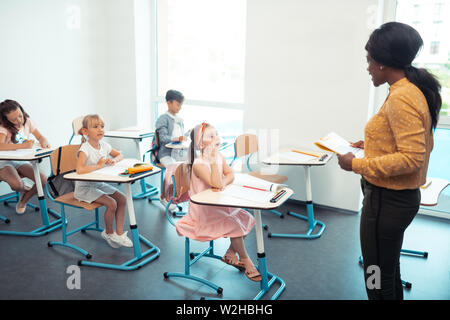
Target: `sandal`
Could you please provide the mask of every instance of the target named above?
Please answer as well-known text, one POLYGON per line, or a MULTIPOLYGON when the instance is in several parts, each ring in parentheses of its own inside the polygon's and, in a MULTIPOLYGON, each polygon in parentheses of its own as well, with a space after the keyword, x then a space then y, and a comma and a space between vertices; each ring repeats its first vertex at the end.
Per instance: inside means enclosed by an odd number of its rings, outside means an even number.
POLYGON ((234 267, 241 271, 244 271, 245 269, 244 265, 239 261, 235 253, 233 252, 227 251, 221 260, 225 263, 234 267))
MULTIPOLYGON (((251 267, 245 269, 245 274, 249 280, 250 279, 251 281, 260 282, 262 279, 261 275, 259 272, 252 264, 251 267)), ((244 266, 245 264, 241 262, 244 266)))

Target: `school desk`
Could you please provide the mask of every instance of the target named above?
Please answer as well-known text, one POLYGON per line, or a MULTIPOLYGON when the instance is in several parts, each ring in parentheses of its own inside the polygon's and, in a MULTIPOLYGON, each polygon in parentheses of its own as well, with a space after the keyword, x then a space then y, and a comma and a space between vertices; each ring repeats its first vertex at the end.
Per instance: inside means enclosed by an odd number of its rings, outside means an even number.
POLYGON ((40 176, 39 163, 45 158, 49 157, 53 150, 49 149, 38 149, 28 152, 23 149, 22 150, 10 151, 0 151, 0 160, 27 161, 31 163, 34 172, 35 184, 37 188, 37 193, 41 215, 42 223, 42 227, 27 232, 17 231, 0 231, 0 235, 36 236, 39 236, 47 234, 61 227, 62 223, 61 216, 52 210, 48 210, 44 194, 40 176), (48 212, 57 219, 50 223, 48 212))
POLYGON ((120 183, 124 185, 126 193, 128 213, 132 238, 134 253, 134 257, 120 265, 95 262, 92 261, 80 260, 79 265, 93 266, 97 267, 122 270, 135 270, 152 261, 160 255, 160 250, 146 238, 139 233, 136 221, 131 188, 131 184, 137 181, 158 173, 161 172, 159 168, 153 166, 153 170, 140 173, 134 175, 126 176, 99 174, 94 172, 86 174, 69 173, 64 175, 65 179, 76 181, 104 182, 111 183, 120 183), (143 252, 142 253, 140 241, 141 241, 150 248, 143 252), (134 264, 139 261, 139 263, 134 264))
POLYGON ((253 209, 256 224, 255 225, 257 248, 258 271, 260 272, 262 279, 260 283, 260 287, 261 289, 255 297, 254 300, 259 300, 266 294, 274 283, 278 282, 280 286, 271 299, 276 300, 284 290, 285 286, 284 280, 268 271, 266 263, 266 256, 264 248, 261 215, 261 210, 269 210, 276 209, 292 196, 294 192, 288 188, 282 188, 287 192, 274 203, 267 202, 267 203, 258 202, 234 197, 229 195, 224 195, 223 192, 215 192, 209 189, 194 195, 189 199, 194 203, 204 205, 231 207, 236 207, 240 208, 253 209))
MULTIPOLYGON (((147 130, 142 129, 138 127, 127 127, 114 130, 105 131, 104 137, 112 138, 127 139, 132 139, 135 143, 136 151, 136 155, 137 159, 142 159, 140 148, 140 144, 143 139, 147 138, 151 138, 154 136, 154 132, 147 130)), ((145 179, 141 179, 140 182, 141 189, 141 193, 133 196, 134 199, 141 199, 150 197, 155 195, 159 193, 159 189, 145 182, 145 179)), ((151 199, 154 200, 159 200, 157 199, 151 199)))
POLYGON ((306 202, 307 216, 292 212, 289 211, 287 214, 303 220, 306 220, 308 224, 308 231, 303 234, 292 234, 270 233, 267 235, 271 237, 300 238, 305 239, 316 239, 320 237, 325 229, 326 225, 321 221, 314 219, 314 213, 311 186, 310 167, 318 167, 326 165, 331 158, 333 154, 321 152, 312 151, 302 148, 283 148, 277 153, 262 161, 265 165, 285 165, 303 167, 305 173, 306 195, 306 202), (313 232, 317 225, 319 229, 315 234, 313 232), (305 153, 294 152, 293 150, 304 151, 305 153))

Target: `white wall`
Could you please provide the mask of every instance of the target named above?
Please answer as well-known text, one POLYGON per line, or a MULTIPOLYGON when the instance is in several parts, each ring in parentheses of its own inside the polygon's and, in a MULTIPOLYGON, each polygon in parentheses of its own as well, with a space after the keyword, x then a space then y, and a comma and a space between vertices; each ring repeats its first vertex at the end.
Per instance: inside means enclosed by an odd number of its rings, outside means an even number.
MULTIPOLYGON (((366 54, 364 47, 373 27, 377 12, 377 0, 355 0, 339 1, 327 0, 307 1, 285 0, 274 1, 266 0, 248 0, 247 16, 246 89, 244 120, 244 129, 280 129, 280 145, 302 146, 314 149, 313 142, 333 130, 349 140, 363 139, 363 130, 368 117, 368 100, 371 83, 367 71, 366 54)), ((325 205, 356 211, 360 208, 360 195, 359 176, 340 170, 335 157, 326 167, 311 169, 313 202, 325 205)), ((294 199, 305 200, 304 174, 302 168, 282 167, 280 173, 289 176, 288 184, 296 191, 294 199)))
MULTIPOLYGON (((89 113, 99 113, 105 118, 108 128, 112 129, 135 125, 138 117, 136 111, 136 66, 134 28, 134 0, 2 0, 0 4, 0 100, 13 99, 20 102, 53 146, 63 145, 67 143, 72 133, 71 122, 75 117, 89 113)), ((134 145, 117 140, 108 140, 128 156, 134 156, 134 145)), ((0 194, 10 191, 4 182, 0 187, 0 194)), ((43 163, 44 169, 48 169, 48 164, 43 163)))

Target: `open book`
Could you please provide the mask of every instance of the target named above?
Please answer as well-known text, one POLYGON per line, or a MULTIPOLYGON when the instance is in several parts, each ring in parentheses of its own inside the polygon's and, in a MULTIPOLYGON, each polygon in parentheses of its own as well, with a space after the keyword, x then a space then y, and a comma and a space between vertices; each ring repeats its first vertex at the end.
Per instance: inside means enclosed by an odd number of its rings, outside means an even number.
POLYGON ((278 184, 248 175, 248 174, 235 173, 235 178, 232 184, 227 186, 222 192, 222 194, 242 199, 265 203, 269 203, 272 198, 274 197, 278 190, 285 186, 284 185, 278 184))
POLYGON ((96 174, 109 175, 117 176, 119 175, 129 168, 135 167, 133 166, 138 163, 142 163, 142 162, 136 159, 132 159, 128 158, 120 161, 114 165, 112 166, 106 166, 100 169, 99 169, 92 172, 96 174))
POLYGON ((330 151, 342 155, 350 152, 354 154, 356 158, 364 158, 364 151, 363 149, 351 147, 350 142, 349 142, 340 136, 333 132, 332 132, 321 138, 313 144, 326 151, 330 151))

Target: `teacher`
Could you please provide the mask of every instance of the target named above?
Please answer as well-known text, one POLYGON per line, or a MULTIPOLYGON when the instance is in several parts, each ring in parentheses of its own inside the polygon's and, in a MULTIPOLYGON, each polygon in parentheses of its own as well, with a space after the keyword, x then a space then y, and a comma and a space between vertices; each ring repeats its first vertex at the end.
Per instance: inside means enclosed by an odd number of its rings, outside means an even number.
POLYGON ((418 31, 408 25, 395 22, 391 22, 382 25, 372 33, 365 47, 367 53, 368 71, 372 78, 373 85, 377 87, 387 82, 389 86, 389 93, 379 112, 372 117, 366 125, 363 140, 353 144, 353 146, 365 148, 365 157, 357 160, 352 153, 337 156, 341 169, 361 174, 361 184, 364 197, 360 225, 360 238, 367 295, 369 299, 403 299, 403 290, 401 281, 399 261, 404 232, 417 213, 420 205, 420 192, 419 187, 425 183, 430 153, 433 147, 433 130, 436 126, 442 102, 440 94, 440 84, 427 70, 415 68, 411 64, 423 43, 418 31), (380 280, 378 284, 372 282, 375 268, 366 269, 371 265, 379 268, 380 280))

